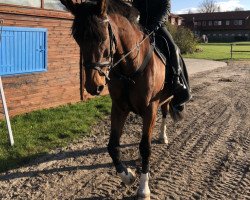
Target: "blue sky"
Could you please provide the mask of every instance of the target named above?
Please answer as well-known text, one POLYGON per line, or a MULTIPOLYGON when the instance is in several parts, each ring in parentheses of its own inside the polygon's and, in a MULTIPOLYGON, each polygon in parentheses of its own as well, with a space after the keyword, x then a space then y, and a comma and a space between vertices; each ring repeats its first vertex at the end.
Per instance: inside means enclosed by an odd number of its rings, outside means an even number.
MULTIPOLYGON (((199 6, 200 3, 204 1, 202 0, 171 0, 172 8, 172 12, 177 14, 186 13, 190 10, 193 12, 195 12, 199 6)), ((243 9, 246 10, 250 10, 250 0, 215 0, 220 7, 221 9, 221 11, 228 11, 233 10, 237 7, 245 8, 243 9)))

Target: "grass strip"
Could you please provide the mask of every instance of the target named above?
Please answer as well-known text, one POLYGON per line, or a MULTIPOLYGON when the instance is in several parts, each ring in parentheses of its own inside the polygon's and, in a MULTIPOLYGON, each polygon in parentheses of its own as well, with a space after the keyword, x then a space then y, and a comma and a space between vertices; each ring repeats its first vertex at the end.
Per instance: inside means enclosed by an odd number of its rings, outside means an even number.
POLYGON ((7 130, 5 121, 0 121, 0 172, 17 167, 41 155, 43 155, 54 149, 65 146, 78 137, 78 139, 88 136, 90 131, 91 126, 95 124, 99 120, 110 114, 111 106, 111 100, 109 96, 105 96, 92 99, 86 102, 82 102, 70 105, 61 106, 56 108, 40 110, 11 118, 11 121, 15 142, 14 148, 9 145, 7 130))
MULTIPOLYGON (((210 43, 206 44, 199 44, 198 47, 201 51, 196 53, 183 55, 186 58, 204 59, 211 60, 215 60, 219 61, 223 60, 227 60, 231 59, 231 52, 230 54, 231 48, 230 43, 210 43)), ((235 60, 239 60, 244 59, 242 60, 249 59, 250 59, 250 52, 237 52, 239 53, 234 52, 233 55, 233 59, 235 60)), ((250 51, 250 49, 250 43, 248 42, 243 42, 239 43, 233 43, 236 44, 242 44, 245 46, 233 46, 233 50, 240 51, 250 51), (247 46, 245 45, 249 45, 249 46, 247 46)))

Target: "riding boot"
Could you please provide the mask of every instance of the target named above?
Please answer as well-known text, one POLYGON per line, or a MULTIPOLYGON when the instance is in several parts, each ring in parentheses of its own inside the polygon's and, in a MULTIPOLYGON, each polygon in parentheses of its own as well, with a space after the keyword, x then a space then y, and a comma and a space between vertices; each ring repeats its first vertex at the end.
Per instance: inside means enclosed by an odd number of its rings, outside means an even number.
POLYGON ((183 73, 182 68, 180 64, 180 59, 178 49, 177 51, 177 62, 173 62, 172 69, 173 67, 173 73, 174 75, 172 85, 172 90, 174 97, 172 102, 174 107, 176 107, 179 111, 183 110, 183 104, 188 101, 189 101, 191 97, 189 85, 188 84, 183 73))
POLYGON ((183 104, 189 100, 190 100, 191 95, 190 94, 189 88, 186 84, 185 82, 181 77, 181 75, 174 75, 173 81, 173 85, 172 89, 174 97, 172 102, 175 107, 177 107, 183 104))
POLYGON ((175 43, 171 35, 165 26, 161 26, 156 35, 162 36, 163 40, 163 46, 162 48, 162 43, 158 43, 163 53, 166 57, 169 62, 167 63, 166 70, 166 88, 170 89, 171 94, 174 96, 172 103, 172 104, 176 110, 177 109, 181 112, 184 108, 184 103, 188 101, 191 97, 189 85, 188 76, 186 72, 186 67, 184 62, 181 56, 180 55, 180 51, 178 47, 175 43), (183 73, 183 69, 185 69, 185 73, 183 73))

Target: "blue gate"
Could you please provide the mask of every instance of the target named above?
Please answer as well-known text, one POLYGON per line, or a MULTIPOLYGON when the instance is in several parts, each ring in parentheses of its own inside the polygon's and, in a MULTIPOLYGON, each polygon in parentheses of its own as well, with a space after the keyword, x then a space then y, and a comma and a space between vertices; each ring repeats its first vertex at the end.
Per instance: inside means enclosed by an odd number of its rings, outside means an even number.
POLYGON ((8 27, 4 26, 2 29, 2 40, 0 44, 0 76, 7 75, 23 74, 35 72, 41 72, 47 70, 47 29, 41 28, 35 28, 13 27, 8 27))

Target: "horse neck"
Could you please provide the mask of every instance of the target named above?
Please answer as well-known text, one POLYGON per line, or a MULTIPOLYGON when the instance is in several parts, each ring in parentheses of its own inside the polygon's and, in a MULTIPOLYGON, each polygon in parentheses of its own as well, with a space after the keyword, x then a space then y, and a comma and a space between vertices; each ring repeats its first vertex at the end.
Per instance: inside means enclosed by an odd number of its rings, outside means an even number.
POLYGON ((124 74, 127 75, 131 74, 136 71, 143 61, 147 53, 149 46, 149 41, 147 38, 138 48, 134 48, 144 39, 145 35, 143 32, 142 32, 137 24, 133 24, 126 19, 125 17, 119 16, 111 16, 112 22, 112 26, 114 30, 116 39, 117 39, 117 50, 115 55, 115 59, 118 60, 122 58, 125 54, 131 51, 131 52, 126 58, 122 60, 120 65, 124 74))

